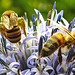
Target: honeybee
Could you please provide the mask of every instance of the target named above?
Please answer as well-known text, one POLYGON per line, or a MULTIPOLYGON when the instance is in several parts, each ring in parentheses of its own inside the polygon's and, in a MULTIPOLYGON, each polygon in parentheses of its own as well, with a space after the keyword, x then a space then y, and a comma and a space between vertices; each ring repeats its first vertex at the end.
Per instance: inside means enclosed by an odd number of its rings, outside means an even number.
POLYGON ((21 31, 19 27, 21 27, 21 28, 24 32, 24 33, 27 38, 27 34, 25 28, 26 30, 26 27, 25 22, 23 17, 18 17, 17 13, 13 12, 15 11, 9 10, 7 11, 5 11, 2 15, 0 25, 0 32, 12 43, 16 43, 20 41, 21 37, 21 31))
POLYGON ((53 35, 45 42, 44 46, 41 51, 40 56, 41 57, 49 56, 50 55, 55 52, 58 48, 66 46, 74 45, 75 43, 74 44, 75 40, 75 32, 72 32, 72 33, 67 29, 65 27, 61 26, 56 23, 55 23, 58 28, 61 29, 67 33, 68 34, 65 34, 61 32, 55 33, 55 35, 53 35))

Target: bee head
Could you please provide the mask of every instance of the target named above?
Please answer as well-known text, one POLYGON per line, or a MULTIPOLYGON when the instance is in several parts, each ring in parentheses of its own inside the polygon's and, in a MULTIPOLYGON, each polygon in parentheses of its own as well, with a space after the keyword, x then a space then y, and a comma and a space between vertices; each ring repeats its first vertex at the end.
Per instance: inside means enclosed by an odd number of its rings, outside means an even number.
POLYGON ((1 20, 5 27, 9 30, 11 30, 16 23, 17 21, 18 16, 14 11, 8 10, 9 11, 5 11, 2 15, 2 16, 1 20))

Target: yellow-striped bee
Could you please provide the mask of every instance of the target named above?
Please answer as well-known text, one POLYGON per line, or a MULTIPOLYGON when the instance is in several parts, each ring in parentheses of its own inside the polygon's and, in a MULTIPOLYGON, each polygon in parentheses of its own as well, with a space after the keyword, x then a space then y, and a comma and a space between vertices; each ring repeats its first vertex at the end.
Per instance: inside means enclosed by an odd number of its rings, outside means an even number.
POLYGON ((19 27, 21 27, 21 28, 24 32, 24 33, 27 38, 26 29, 25 31, 26 27, 25 22, 23 17, 18 17, 17 13, 13 12, 15 11, 7 10, 9 11, 6 11, 2 14, 0 26, 0 32, 12 43, 16 43, 20 41, 21 37, 21 31, 19 27))
POLYGON ((66 46, 74 45, 75 43, 75 32, 72 32, 72 34, 69 30, 62 26, 60 26, 57 24, 56 26, 60 29, 64 30, 67 34, 65 34, 61 32, 55 33, 55 35, 53 35, 45 42, 44 46, 41 51, 40 56, 41 57, 49 56, 50 55, 55 52, 58 48, 66 46))

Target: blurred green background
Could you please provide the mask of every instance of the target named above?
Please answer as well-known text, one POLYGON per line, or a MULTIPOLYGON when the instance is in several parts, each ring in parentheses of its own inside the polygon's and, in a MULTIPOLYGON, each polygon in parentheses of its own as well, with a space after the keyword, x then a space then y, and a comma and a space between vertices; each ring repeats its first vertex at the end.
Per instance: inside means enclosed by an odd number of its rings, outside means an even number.
POLYGON ((68 22, 69 22, 73 20, 75 15, 75 0, 0 0, 0 17, 1 17, 3 12, 7 10, 12 10, 16 12, 19 16, 24 16, 24 12, 27 12, 27 14, 29 21, 32 19, 32 14, 35 14, 36 15, 35 11, 34 13, 34 8, 38 9, 42 14, 45 20, 46 20, 48 11, 52 9, 53 7, 54 2, 56 1, 56 8, 58 11, 58 12, 62 10, 64 11, 64 15, 63 15, 66 20, 67 18, 68 22))

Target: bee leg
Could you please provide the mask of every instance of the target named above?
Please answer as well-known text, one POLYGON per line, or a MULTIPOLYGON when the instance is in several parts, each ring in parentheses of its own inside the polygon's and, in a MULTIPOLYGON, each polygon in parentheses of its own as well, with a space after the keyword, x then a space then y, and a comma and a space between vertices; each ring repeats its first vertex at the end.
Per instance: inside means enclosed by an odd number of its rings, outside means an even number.
POLYGON ((27 37, 26 29, 26 25, 23 17, 21 17, 17 19, 18 26, 22 28, 21 29, 24 31, 24 35, 27 37))
POLYGON ((3 33, 7 30, 6 29, 2 22, 0 22, 0 32, 3 33))
POLYGON ((62 63, 62 57, 61 48, 60 46, 58 53, 58 61, 61 66, 62 63))
POLYGON ((53 35, 54 31, 53 27, 52 30, 51 37, 53 35))
POLYGON ((0 31, 8 40, 8 37, 6 35, 6 30, 7 30, 3 24, 2 23, 1 21, 0 26, 0 31))
POLYGON ((71 60, 72 63, 75 59, 75 55, 74 55, 71 60))

